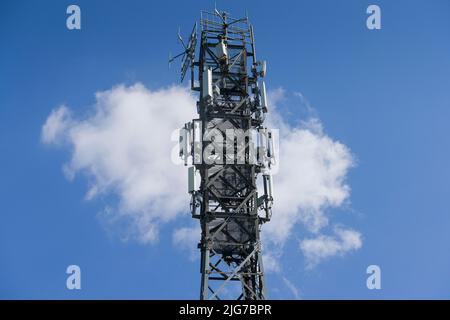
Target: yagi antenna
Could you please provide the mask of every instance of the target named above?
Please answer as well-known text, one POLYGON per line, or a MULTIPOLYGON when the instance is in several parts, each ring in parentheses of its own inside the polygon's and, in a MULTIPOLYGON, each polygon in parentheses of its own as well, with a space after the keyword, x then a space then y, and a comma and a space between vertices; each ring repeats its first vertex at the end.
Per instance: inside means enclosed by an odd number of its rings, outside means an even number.
POLYGON ((177 34, 179 42, 180 42, 185 49, 186 50, 187 48, 184 42, 180 33, 180 26, 178 29, 178 34, 177 34))
POLYGON ((180 28, 179 28, 177 36, 179 41, 183 47, 184 51, 172 57, 169 52, 169 59, 168 63, 170 68, 170 63, 179 57, 183 57, 181 59, 182 63, 181 70, 181 82, 184 78, 188 67, 193 68, 194 63, 195 59, 195 50, 197 39, 197 23, 195 23, 189 38, 187 45, 182 38, 180 28))
POLYGON ((215 8, 214 10, 216 15, 218 15, 221 19, 223 23, 225 23, 224 14, 226 12, 221 13, 215 8))
POLYGON ((174 58, 173 59, 172 54, 169 50, 168 59, 168 68, 169 70, 171 66, 171 62, 172 62, 174 58))

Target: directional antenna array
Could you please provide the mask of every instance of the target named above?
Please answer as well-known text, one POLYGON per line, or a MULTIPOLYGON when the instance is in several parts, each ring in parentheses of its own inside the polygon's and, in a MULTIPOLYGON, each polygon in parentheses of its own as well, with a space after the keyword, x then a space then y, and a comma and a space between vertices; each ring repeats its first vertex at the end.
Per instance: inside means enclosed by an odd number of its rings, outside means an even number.
POLYGON ((180 53, 173 57, 169 57, 169 64, 179 57, 181 57, 181 83, 184 79, 188 68, 191 68, 192 72, 195 60, 195 50, 197 42, 197 23, 195 23, 192 30, 189 38, 187 44, 183 40, 179 30, 178 35, 178 39, 184 49, 184 51, 180 53))

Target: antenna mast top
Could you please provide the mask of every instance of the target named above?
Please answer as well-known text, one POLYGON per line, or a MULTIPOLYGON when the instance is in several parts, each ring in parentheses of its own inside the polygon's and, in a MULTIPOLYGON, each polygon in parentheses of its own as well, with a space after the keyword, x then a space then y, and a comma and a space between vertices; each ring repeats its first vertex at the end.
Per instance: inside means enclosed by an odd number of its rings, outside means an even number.
POLYGON ((186 124, 180 131, 180 154, 186 166, 190 161, 188 191, 191 195, 191 213, 193 218, 199 219, 202 231, 199 246, 201 253, 201 299, 218 299, 224 294, 223 287, 232 283, 241 283, 241 293, 237 299, 257 300, 266 298, 260 239, 261 225, 271 219, 272 209, 272 180, 269 169, 274 161, 272 134, 263 124, 268 109, 265 85, 262 79, 266 73, 266 62, 256 60, 253 30, 247 18, 235 19, 226 12, 215 9, 213 13, 201 11, 200 27, 201 33, 198 61, 195 61, 196 30, 195 24, 187 45, 180 39, 184 48, 181 71, 181 79, 185 75, 187 68, 191 67, 191 87, 200 93, 197 104, 198 118, 186 124), (263 190, 258 191, 256 179, 261 174, 263 190), (198 79, 194 86, 194 75, 198 79), (230 139, 229 132, 235 134, 230 139))

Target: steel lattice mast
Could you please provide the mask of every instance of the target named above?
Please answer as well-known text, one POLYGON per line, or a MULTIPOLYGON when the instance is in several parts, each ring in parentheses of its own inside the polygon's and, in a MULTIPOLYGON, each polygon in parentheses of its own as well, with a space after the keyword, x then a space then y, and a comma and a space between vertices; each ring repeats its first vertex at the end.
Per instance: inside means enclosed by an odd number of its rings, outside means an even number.
POLYGON ((252 27, 247 18, 237 19, 231 18, 227 13, 216 10, 212 13, 201 11, 201 33, 199 59, 195 62, 195 49, 197 41, 197 29, 195 24, 187 45, 180 39, 185 49, 183 53, 181 75, 183 81, 187 69, 191 67, 191 88, 200 93, 197 109, 199 118, 187 123, 180 132, 180 154, 186 165, 193 164, 189 169, 189 191, 192 195, 191 210, 193 218, 200 219, 201 239, 199 246, 201 253, 201 278, 200 299, 219 299, 223 288, 232 281, 240 281, 242 290, 237 299, 257 300, 266 298, 260 236, 261 225, 270 220, 272 203, 272 183, 269 170, 274 161, 271 131, 262 126, 268 108, 264 82, 260 80, 266 73, 265 61, 257 61, 252 27), (263 192, 258 193, 257 180, 261 179, 260 185, 263 192), (193 79, 198 75, 198 83, 193 79))

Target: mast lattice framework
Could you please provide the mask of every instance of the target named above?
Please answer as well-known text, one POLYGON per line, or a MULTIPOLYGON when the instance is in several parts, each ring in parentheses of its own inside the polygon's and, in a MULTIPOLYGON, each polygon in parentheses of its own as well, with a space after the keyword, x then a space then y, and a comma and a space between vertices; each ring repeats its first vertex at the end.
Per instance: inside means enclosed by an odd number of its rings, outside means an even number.
POLYGON ((186 165, 193 163, 189 170, 189 191, 191 195, 191 212, 193 218, 199 219, 201 228, 201 240, 198 246, 201 252, 201 276, 200 299, 223 299, 226 285, 237 280, 241 289, 236 299, 258 300, 267 298, 261 249, 260 232, 262 224, 270 220, 272 204, 272 181, 269 168, 274 164, 272 132, 262 125, 268 108, 263 78, 266 72, 266 63, 256 59, 253 29, 247 17, 239 19, 232 18, 225 12, 216 10, 212 13, 201 11, 201 35, 198 61, 194 60, 197 41, 197 25, 195 24, 187 45, 179 38, 186 51, 171 59, 182 56, 181 77, 182 81, 189 67, 191 71, 191 89, 200 92, 197 107, 199 117, 186 124, 180 131, 180 155, 186 165), (227 135, 230 131, 244 133, 241 137, 227 135), (258 193, 257 183, 262 191, 258 193))

